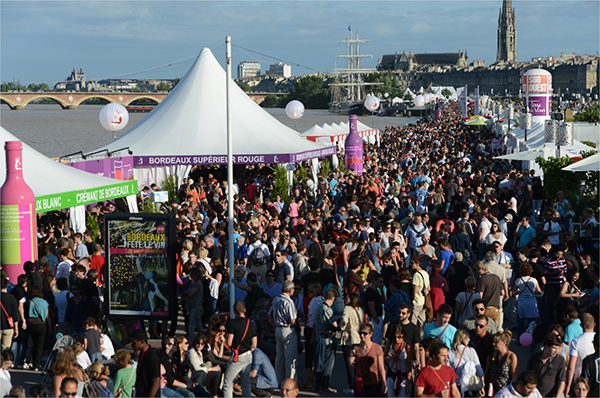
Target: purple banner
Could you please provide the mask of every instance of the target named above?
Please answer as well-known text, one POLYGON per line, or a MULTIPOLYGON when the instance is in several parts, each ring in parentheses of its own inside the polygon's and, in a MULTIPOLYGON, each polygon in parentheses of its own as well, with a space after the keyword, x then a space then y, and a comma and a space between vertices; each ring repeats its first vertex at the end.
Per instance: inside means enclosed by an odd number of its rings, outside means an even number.
MULTIPOLYGON (((292 163, 299 162, 315 158, 330 156, 335 154, 338 149, 334 146, 327 147, 314 150, 290 154, 234 155, 233 160, 234 164, 257 164, 264 163, 269 164, 276 163, 292 163)), ((179 156, 133 156, 135 167, 146 166, 194 165, 209 164, 227 164, 227 155, 181 155, 179 156)))
POLYGON ((73 167, 94 174, 100 175, 111 178, 122 180, 133 178, 134 160, 134 156, 127 156, 125 157, 100 159, 87 161, 77 162, 68 164, 73 167))
POLYGON ((529 112, 534 116, 550 116, 551 106, 551 96, 528 96, 528 102, 529 112))

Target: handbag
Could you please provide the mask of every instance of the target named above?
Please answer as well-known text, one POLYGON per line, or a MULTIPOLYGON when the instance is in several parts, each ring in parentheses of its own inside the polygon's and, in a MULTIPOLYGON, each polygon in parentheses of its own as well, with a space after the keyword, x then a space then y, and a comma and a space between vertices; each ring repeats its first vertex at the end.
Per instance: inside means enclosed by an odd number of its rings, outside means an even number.
POLYGON ((239 350, 244 339, 247 333, 250 322, 250 321, 248 318, 246 328, 244 333, 237 348, 232 350, 233 352, 232 361, 233 363, 237 363, 239 359, 239 350))
MULTIPOLYGON (((467 388, 471 391, 475 392, 476 391, 480 391, 484 386, 483 380, 476 374, 474 374, 470 376, 468 381, 467 388)), ((469 349, 470 353, 470 363, 474 365, 473 362, 473 357, 472 348, 469 349)))
POLYGON ((4 307, 2 303, 0 303, 0 305, 7 318, 7 321, 10 327, 10 328, 14 328, 14 326, 15 326, 13 317, 10 317, 4 307))

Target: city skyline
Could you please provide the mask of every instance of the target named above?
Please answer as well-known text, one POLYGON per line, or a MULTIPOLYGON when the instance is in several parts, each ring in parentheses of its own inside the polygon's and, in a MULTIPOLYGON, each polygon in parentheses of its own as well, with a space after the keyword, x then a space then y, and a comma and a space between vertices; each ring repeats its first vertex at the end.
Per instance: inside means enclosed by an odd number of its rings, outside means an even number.
MULTIPOLYGON (((260 61, 262 74, 272 63, 283 62, 291 65, 294 76, 318 72, 332 72, 337 62, 338 69, 344 67, 344 61, 335 57, 346 52, 346 47, 338 42, 349 36, 349 27, 362 38, 372 40, 361 47, 361 52, 373 55, 373 59, 365 59, 363 65, 373 69, 382 55, 403 52, 424 53, 468 51, 469 62, 484 60, 487 66, 495 62, 498 14, 502 6, 502 0, 484 1, 448 1, 426 2, 407 1, 287 2, 227 1, 219 2, 197 1, 178 2, 146 1, 121 2, 27 1, 0 1, 1 44, 0 77, 3 82, 19 81, 23 84, 45 82, 49 84, 64 80, 73 68, 83 68, 88 79, 123 77, 137 79, 182 77, 202 48, 209 47, 224 67, 224 39, 226 35, 232 36, 232 75, 240 61, 260 61), (152 69, 170 63, 168 67, 152 69)), ((593 54, 599 51, 600 41, 598 18, 600 7, 597 1, 513 1, 517 23, 517 53, 519 61, 529 61, 534 57, 560 56, 561 53, 593 54)))

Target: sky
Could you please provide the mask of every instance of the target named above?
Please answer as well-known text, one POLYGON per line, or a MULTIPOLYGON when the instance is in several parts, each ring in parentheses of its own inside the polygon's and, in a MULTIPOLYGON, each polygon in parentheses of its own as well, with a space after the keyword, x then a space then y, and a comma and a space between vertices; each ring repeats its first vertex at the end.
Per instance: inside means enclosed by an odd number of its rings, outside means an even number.
MULTIPOLYGON (((259 61, 263 72, 272 63, 281 61, 292 65, 292 74, 296 76, 317 72, 330 72, 345 65, 337 56, 346 52, 346 45, 338 42, 350 36, 348 29, 371 41, 361 46, 361 53, 374 55, 363 61, 363 67, 374 68, 383 54, 407 52, 424 53, 468 51, 469 62, 483 59, 488 66, 496 61, 497 20, 503 0, 437 1, 389 1, 383 0, 309 1, 41 1, 14 1, 0 0, 0 78, 3 82, 42 83, 52 84, 67 78, 73 68, 83 68, 88 78, 98 80, 109 77, 138 78, 182 78, 203 47, 210 48, 223 66, 225 57, 225 35, 232 38, 233 78, 237 77, 237 64, 242 61, 259 61)), ((526 0, 512 2, 516 11, 518 61, 530 61, 533 57, 558 56, 562 53, 593 54, 600 50, 600 4, 599 0, 581 1, 526 0)))

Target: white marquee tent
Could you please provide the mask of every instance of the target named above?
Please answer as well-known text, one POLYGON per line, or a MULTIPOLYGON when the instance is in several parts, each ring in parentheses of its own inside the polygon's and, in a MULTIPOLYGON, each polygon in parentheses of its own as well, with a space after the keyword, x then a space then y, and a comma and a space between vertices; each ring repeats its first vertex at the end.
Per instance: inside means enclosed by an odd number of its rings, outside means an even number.
MULTIPOLYGON (((113 153, 126 154, 127 149, 133 152, 134 176, 141 185, 161 181, 171 173, 181 178, 186 175, 192 164, 227 164, 227 137, 226 74, 210 50, 204 48, 185 76, 165 99, 151 113, 128 132, 104 148, 113 153)), ((230 94, 234 160, 235 164, 270 163, 292 163, 336 154, 335 147, 320 145, 300 137, 297 132, 281 123, 258 105, 232 81, 230 94)))
POLYGON ((596 172, 600 171, 600 152, 593 155, 578 161, 569 165, 561 170, 568 171, 577 172, 592 171, 596 171, 596 172))
MULTIPOLYGON (((36 198, 36 212, 38 213, 67 208, 75 208, 71 212, 71 222, 76 232, 83 232, 85 228, 85 217, 83 205, 90 204, 122 197, 127 197, 127 201, 130 211, 137 212, 137 182, 133 180, 123 181, 88 173, 57 162, 49 158, 23 143, 23 178, 32 190, 36 198)), ((3 142, 20 140, 0 126, 0 135, 3 142)), ((5 150, 0 150, 0 162, 4 166, 6 162, 5 150)), ((0 170, 0 178, 3 182, 6 177, 6 166, 0 170)))

